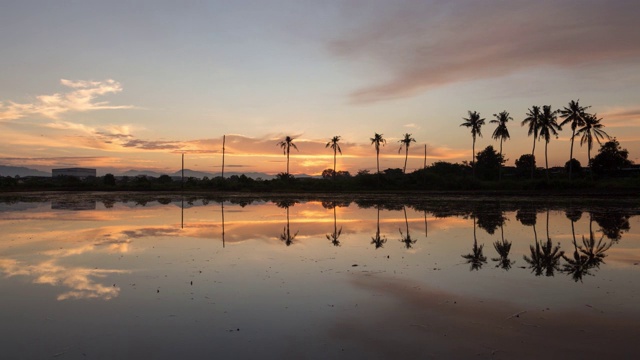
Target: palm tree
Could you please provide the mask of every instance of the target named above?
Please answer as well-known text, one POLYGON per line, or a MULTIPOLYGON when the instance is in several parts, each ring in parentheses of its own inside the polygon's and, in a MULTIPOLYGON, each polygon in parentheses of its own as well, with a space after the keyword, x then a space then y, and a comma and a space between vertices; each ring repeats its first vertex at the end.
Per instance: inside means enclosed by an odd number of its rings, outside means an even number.
MULTIPOLYGON (((532 158, 535 159, 535 145, 538 138, 540 122, 540 108, 534 105, 531 109, 528 109, 527 117, 521 122, 521 126, 528 125, 528 136, 533 136, 533 141, 532 158)), ((534 162, 532 162, 531 174, 531 178, 533 179, 534 169, 534 162)))
POLYGON ((547 181, 549 181, 548 162, 547 150, 548 144, 551 138, 551 135, 558 136, 558 130, 561 130, 561 128, 557 123, 557 111, 552 111, 550 105, 544 105, 542 112, 540 115, 539 132, 539 137, 545 139, 545 161, 546 175, 547 181))
POLYGON ((567 107, 565 107, 559 111, 560 115, 564 120, 560 124, 561 127, 567 124, 570 124, 572 131, 570 152, 569 167, 569 177, 571 180, 572 174, 572 169, 573 149, 575 135, 578 127, 584 126, 585 120, 586 115, 587 117, 586 110, 591 106, 583 107, 579 105, 579 100, 575 101, 571 100, 567 107))
POLYGON ((329 147, 333 149, 334 153, 333 177, 335 181, 336 171, 336 156, 338 151, 342 156, 342 152, 340 147, 338 143, 339 142, 341 137, 339 136, 335 136, 326 144, 325 148, 329 147))
POLYGON ((603 119, 597 117, 597 114, 588 114, 584 119, 584 124, 581 128, 577 130, 575 135, 581 136, 580 144, 581 146, 586 142, 588 146, 588 160, 591 176, 593 179, 593 175, 590 152, 593 146, 594 137, 598 143, 601 144, 601 140, 605 138, 610 139, 610 137, 602 128, 605 126, 599 122, 603 119))
MULTIPOLYGON (((510 135, 507 126, 508 121, 513 119, 507 111, 503 111, 498 114, 492 114, 496 119, 490 121, 490 123, 497 123, 498 125, 494 131, 492 137, 495 140, 500 140, 500 156, 502 159, 502 145, 503 141, 505 141, 510 138, 510 135)), ((499 179, 501 181, 502 168, 502 164, 500 164, 499 179)))
POLYGON ((475 111, 468 111, 469 118, 463 118, 464 122, 459 126, 469 127, 471 131, 473 141, 472 150, 472 165, 473 175, 475 178, 475 147, 476 135, 482 137, 481 131, 481 127, 484 123, 485 119, 480 117, 479 113, 475 111))
POLYGON ((283 150, 283 155, 284 153, 287 157, 287 167, 286 174, 289 175, 289 162, 290 148, 292 147, 299 151, 297 147, 293 142, 293 138, 289 136, 286 136, 284 140, 278 142, 277 146, 280 146, 283 150))
POLYGON ((384 146, 386 144, 386 140, 383 138, 383 134, 381 134, 375 133, 374 137, 370 138, 371 142, 371 144, 375 146, 377 163, 377 170, 378 174, 380 173, 379 164, 379 159, 380 145, 384 146))
POLYGON ((405 160, 404 164, 403 173, 406 173, 407 160, 408 156, 408 152, 411 142, 416 142, 416 140, 410 136, 413 134, 405 133, 403 139, 399 140, 401 144, 400 148, 399 148, 398 152, 399 154, 403 147, 405 148, 405 160))

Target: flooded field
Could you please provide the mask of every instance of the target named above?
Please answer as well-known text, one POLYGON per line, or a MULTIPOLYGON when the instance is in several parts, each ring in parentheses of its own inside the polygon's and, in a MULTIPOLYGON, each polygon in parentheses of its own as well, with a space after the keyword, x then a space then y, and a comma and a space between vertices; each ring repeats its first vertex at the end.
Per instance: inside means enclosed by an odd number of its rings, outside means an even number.
POLYGON ((0 198, 0 303, 0 340, 3 358, 112 359, 236 358, 295 359, 478 358, 483 359, 637 357, 634 345, 640 333, 640 206, 636 200, 545 200, 439 197, 293 198, 144 196, 73 194, 44 197, 0 198))

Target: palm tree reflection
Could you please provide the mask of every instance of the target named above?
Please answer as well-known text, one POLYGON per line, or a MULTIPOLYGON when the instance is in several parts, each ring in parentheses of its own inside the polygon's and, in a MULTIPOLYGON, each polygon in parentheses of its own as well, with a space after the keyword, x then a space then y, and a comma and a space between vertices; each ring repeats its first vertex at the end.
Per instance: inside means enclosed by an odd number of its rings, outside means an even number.
POLYGON ((286 209, 286 225, 283 230, 283 232, 280 236, 280 240, 284 242, 286 246, 290 246, 293 242, 298 233, 298 231, 295 232, 295 234, 291 235, 290 227, 289 212, 289 208, 297 203, 293 200, 282 200, 277 202, 276 201, 276 206, 286 209))
POLYGON ((583 276, 588 275, 594 275, 589 271, 594 268, 599 269, 601 263, 604 263, 604 259, 606 256, 605 252, 612 246, 613 242, 603 242, 604 235, 596 242, 594 234, 591 230, 589 240, 582 236, 582 245, 578 245, 575 239, 573 239, 574 251, 571 258, 563 255, 562 257, 566 262, 561 270, 571 276, 574 281, 582 281, 583 276))
POLYGON ((406 237, 402 232, 400 228, 399 229, 399 230, 401 237, 400 241, 404 243, 407 250, 408 249, 412 248, 412 245, 416 243, 418 239, 412 239, 410 235, 408 221, 406 210, 406 206, 403 206, 406 228, 406 237))
POLYGON ((372 238, 371 244, 374 244, 376 249, 382 248, 385 243, 387 242, 387 238, 385 236, 381 236, 380 233, 380 205, 376 205, 377 213, 377 227, 375 236, 373 237, 372 238))
POLYGON ((468 254, 462 256, 470 266, 470 271, 479 270, 483 265, 487 263, 487 258, 483 254, 483 244, 478 246, 476 234, 476 219, 474 215, 471 215, 473 219, 473 226, 474 244, 472 248, 472 252, 468 254))
POLYGON ((550 237, 548 225, 549 221, 549 211, 547 208, 547 241, 543 243, 542 241, 537 241, 537 235, 535 232, 535 226, 534 224, 535 246, 530 244, 530 257, 523 255, 524 260, 529 264, 529 268, 538 276, 545 274, 545 276, 554 276, 554 272, 560 270, 560 260, 563 256, 564 252, 560 248, 560 243, 554 246, 550 237))
POLYGON ((493 242, 493 245, 499 256, 498 258, 492 258, 492 261, 496 261, 498 262, 496 266, 501 268, 505 270, 509 270, 515 262, 510 260, 508 256, 510 252, 512 244, 510 241, 505 240, 504 235, 503 226, 501 223, 500 227, 501 231, 501 240, 493 242))
POLYGON ((342 231, 342 226, 338 231, 337 227, 337 223, 336 210, 337 205, 334 201, 333 203, 332 201, 331 206, 333 208, 334 222, 334 229, 333 233, 329 234, 326 235, 326 238, 331 241, 332 244, 337 247, 341 245, 339 239, 340 236, 342 231))

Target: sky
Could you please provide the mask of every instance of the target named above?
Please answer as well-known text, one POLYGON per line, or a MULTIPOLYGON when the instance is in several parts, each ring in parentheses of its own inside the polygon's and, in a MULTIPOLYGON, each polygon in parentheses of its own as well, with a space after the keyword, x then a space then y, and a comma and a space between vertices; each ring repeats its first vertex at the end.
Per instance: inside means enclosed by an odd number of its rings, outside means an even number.
MULTIPOLYGON (((620 0, 480 1, 288 0, 260 1, 24 1, 4 1, 0 6, 0 165, 23 166, 46 171, 60 167, 94 167, 101 174, 133 169, 172 172, 181 167, 181 154, 185 153, 185 168, 219 173, 222 161, 222 139, 225 134, 225 171, 277 173, 286 171, 286 158, 277 143, 289 135, 300 150, 291 152, 290 173, 316 175, 333 166, 333 151, 324 146, 336 134, 341 138, 336 170, 376 170, 376 156, 370 138, 380 132, 387 141, 380 154, 380 169, 403 167, 404 158, 399 141, 407 132, 417 141, 410 146, 407 172, 423 167, 426 144, 428 165, 436 161, 460 162, 471 160, 472 137, 469 129, 460 126, 469 111, 477 111, 487 121, 475 146, 477 152, 492 144, 497 150, 500 144, 492 138, 494 114, 507 110, 514 119, 507 124, 511 138, 502 145, 508 165, 532 149, 534 140, 520 124, 529 107, 547 105, 559 110, 575 99, 601 118, 607 132, 629 151, 632 162, 640 163, 640 2, 620 0)), ((569 158, 571 132, 568 127, 548 144, 549 166, 562 166, 569 158)), ((587 148, 576 143, 573 156, 586 166, 587 148)), ((537 165, 544 165, 544 141, 536 144, 537 165)))

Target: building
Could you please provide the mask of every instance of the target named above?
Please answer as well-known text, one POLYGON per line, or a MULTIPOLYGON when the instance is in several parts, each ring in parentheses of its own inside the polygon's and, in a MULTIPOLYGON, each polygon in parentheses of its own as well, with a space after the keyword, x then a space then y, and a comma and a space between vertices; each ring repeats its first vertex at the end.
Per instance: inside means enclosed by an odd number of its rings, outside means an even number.
POLYGON ((82 168, 62 168, 60 169, 52 169, 52 177, 65 176, 77 177, 78 178, 96 177, 96 169, 82 168))

